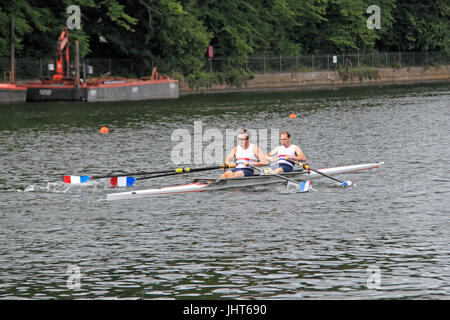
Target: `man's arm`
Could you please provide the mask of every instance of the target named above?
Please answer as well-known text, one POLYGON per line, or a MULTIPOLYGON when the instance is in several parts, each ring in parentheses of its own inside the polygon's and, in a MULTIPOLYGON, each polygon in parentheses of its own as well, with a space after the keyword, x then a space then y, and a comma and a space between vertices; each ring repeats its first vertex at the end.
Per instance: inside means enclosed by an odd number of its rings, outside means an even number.
POLYGON ((226 156, 225 161, 224 161, 226 165, 232 165, 232 162, 235 156, 235 154, 237 147, 234 147, 230 153, 226 156))
POLYGON ((289 160, 291 159, 297 161, 304 162, 306 161, 306 157, 300 148, 301 147, 295 146, 294 150, 295 152, 295 156, 285 156, 284 159, 289 160))
POLYGON ((261 149, 257 146, 254 146, 254 152, 257 157, 259 161, 259 162, 253 165, 258 166, 266 166, 268 165, 268 161, 266 157, 263 153, 261 149))
POLYGON ((278 154, 278 146, 274 148, 271 152, 267 153, 266 158, 267 156, 267 159, 274 162, 278 160, 277 158, 273 157, 272 156, 276 154, 278 154))
POLYGON ((294 148, 296 156, 294 157, 292 157, 292 159, 297 161, 304 162, 306 161, 306 157, 302 151, 300 147, 297 146, 294 148))

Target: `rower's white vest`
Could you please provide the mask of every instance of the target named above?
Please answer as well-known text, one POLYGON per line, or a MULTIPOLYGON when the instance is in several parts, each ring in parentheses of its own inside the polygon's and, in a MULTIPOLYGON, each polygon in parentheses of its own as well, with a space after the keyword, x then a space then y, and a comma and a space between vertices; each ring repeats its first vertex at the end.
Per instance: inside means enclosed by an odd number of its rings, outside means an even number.
POLYGON ((237 164, 236 168, 245 168, 244 162, 249 162, 250 164, 255 163, 257 162, 257 158, 254 152, 254 145, 252 144, 251 143, 247 149, 243 149, 239 144, 237 148, 235 155, 236 159, 236 164, 237 164))
POLYGON ((294 165, 292 163, 284 159, 285 156, 295 156, 295 145, 292 144, 287 148, 283 146, 284 145, 278 146, 278 163, 280 164, 282 163, 283 164, 290 165, 292 168, 294 165))

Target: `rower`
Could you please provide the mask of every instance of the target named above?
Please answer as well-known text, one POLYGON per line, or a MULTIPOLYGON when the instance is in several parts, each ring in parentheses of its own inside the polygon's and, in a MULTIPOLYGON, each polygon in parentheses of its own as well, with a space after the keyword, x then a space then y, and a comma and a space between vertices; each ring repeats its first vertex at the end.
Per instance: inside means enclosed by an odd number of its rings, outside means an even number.
POLYGON ((248 165, 256 166, 260 167, 269 165, 266 157, 259 147, 255 145, 250 143, 250 135, 249 130, 243 129, 238 132, 238 143, 227 156, 224 161, 226 165, 230 165, 233 169, 227 171, 219 177, 222 178, 234 178, 251 176, 254 174, 254 170, 248 165), (231 163, 234 158, 236 159, 235 164, 231 163))
POLYGON ((268 168, 268 173, 272 172, 277 173, 289 172, 293 171, 294 164, 290 160, 305 162, 306 158, 300 147, 291 143, 291 136, 289 132, 283 131, 280 135, 280 141, 282 145, 278 146, 266 155, 270 161, 277 161, 277 167, 273 170, 268 168), (278 153, 278 158, 272 157, 278 153))

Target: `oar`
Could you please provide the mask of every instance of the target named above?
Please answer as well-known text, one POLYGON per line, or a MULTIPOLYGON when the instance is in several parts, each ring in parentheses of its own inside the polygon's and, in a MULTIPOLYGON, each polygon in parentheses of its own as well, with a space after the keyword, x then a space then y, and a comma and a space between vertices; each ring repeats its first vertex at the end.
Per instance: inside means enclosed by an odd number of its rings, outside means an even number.
POLYGON ((223 165, 199 168, 179 168, 166 173, 158 174, 153 174, 153 175, 136 178, 132 177, 112 177, 110 180, 110 184, 112 187, 121 186, 132 186, 135 182, 135 181, 148 179, 167 176, 180 174, 187 173, 204 171, 224 168, 228 168, 231 166, 223 164, 223 165))
POLYGON ((112 174, 100 176, 63 176, 63 181, 66 183, 73 184, 77 184, 84 183, 90 180, 97 179, 107 178, 124 177, 138 175, 157 174, 175 172, 173 171, 178 172, 180 171, 190 169, 188 168, 179 168, 175 169, 161 171, 141 172, 132 173, 116 174, 112 174))
MULTIPOLYGON (((122 180, 122 183, 128 179, 133 182, 137 179, 133 177, 130 177, 134 175, 161 174, 171 173, 169 175, 173 174, 177 174, 208 170, 218 169, 228 167, 225 165, 220 165, 216 166, 207 167, 199 168, 178 168, 167 170, 160 171, 142 172, 132 173, 118 174, 114 174, 99 176, 64 176, 63 179, 64 182, 70 184, 77 184, 84 183, 90 180, 95 179, 110 178, 115 179, 122 180)), ((166 175, 159 175, 160 177, 166 175)), ((158 177, 157 175, 153 177, 158 177)))
MULTIPOLYGON (((79 177, 84 177, 88 179, 88 180, 95 179, 109 178, 116 177, 133 176, 138 175, 157 174, 173 172, 179 170, 184 170, 189 168, 176 168, 178 169, 165 170, 161 171, 141 172, 132 173, 116 174, 112 174, 100 176, 81 176, 79 177)), ((63 176, 65 177, 69 177, 69 176, 63 176)), ((74 177, 75 176, 71 176, 70 177, 74 177)))
MULTIPOLYGON (((311 180, 299 182, 292 179, 287 178, 274 172, 271 172, 271 173, 267 175, 273 175, 277 177, 287 181, 291 183, 291 185, 294 184, 296 189, 297 190, 301 192, 307 192, 311 187, 311 180)), ((250 167, 257 170, 261 172, 263 172, 263 170, 257 167, 250 165, 250 167)))
POLYGON ((145 177, 145 179, 156 177, 193 172, 218 169, 229 167, 223 164, 223 165, 214 166, 199 168, 178 168, 167 170, 160 171, 142 172, 132 173, 118 174, 114 174, 99 176, 64 176, 63 179, 64 182, 70 184, 77 184, 84 183, 90 180, 94 179, 111 178, 111 184, 115 186, 129 186, 133 185, 136 180, 140 180, 142 178, 135 178, 131 176, 136 175, 145 175, 149 174, 153 175, 149 177, 145 177))
POLYGON ((346 187, 354 186, 354 182, 352 181, 341 181, 322 172, 318 170, 310 168, 310 166, 306 164, 301 163, 293 160, 287 160, 295 164, 299 165, 305 169, 305 170, 309 170, 317 173, 328 178, 338 182, 339 183, 343 186, 346 187))
MULTIPOLYGON (((90 180, 106 178, 121 177, 125 177, 135 175, 139 175, 150 174, 153 172, 144 172, 140 173, 132 173, 118 174, 114 174, 99 176, 69 176, 67 175, 63 176, 63 179, 64 183, 72 184, 76 184, 85 183, 89 181, 90 180)), ((154 172, 157 173, 162 173, 161 171, 159 172, 154 172)), ((168 171, 163 171, 166 172, 168 171)))

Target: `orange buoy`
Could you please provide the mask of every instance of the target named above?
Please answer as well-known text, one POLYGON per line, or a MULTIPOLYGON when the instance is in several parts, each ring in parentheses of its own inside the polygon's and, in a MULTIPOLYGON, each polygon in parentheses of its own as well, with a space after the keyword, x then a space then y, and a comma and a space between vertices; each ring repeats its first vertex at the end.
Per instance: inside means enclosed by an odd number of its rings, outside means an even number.
POLYGON ((295 119, 296 117, 297 116, 293 113, 292 112, 289 116, 290 119, 295 119))
POLYGON ((109 128, 105 126, 104 126, 100 128, 100 133, 109 133, 109 128))

